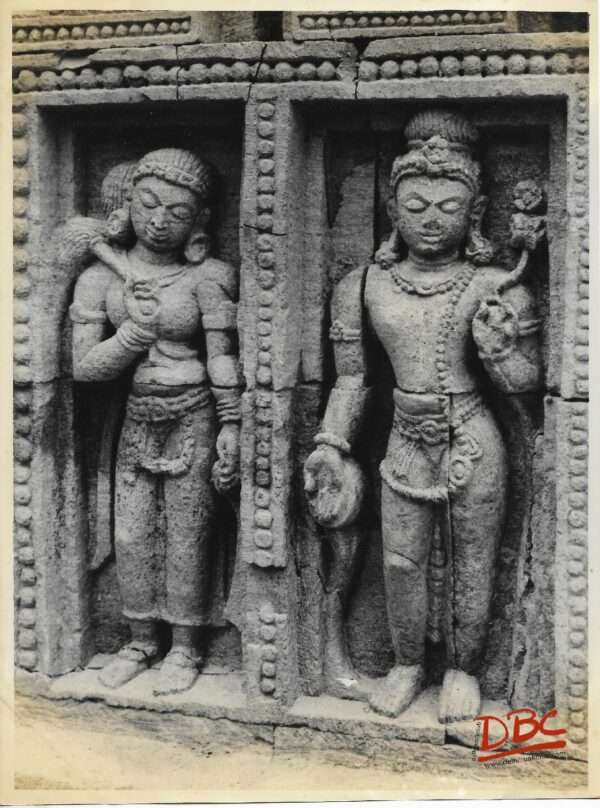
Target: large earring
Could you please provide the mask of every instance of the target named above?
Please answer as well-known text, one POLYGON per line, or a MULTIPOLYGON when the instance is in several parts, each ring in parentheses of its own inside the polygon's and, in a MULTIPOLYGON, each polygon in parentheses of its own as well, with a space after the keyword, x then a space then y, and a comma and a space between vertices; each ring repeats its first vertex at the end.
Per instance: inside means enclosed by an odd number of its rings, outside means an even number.
POLYGON ((209 256, 210 240, 202 224, 194 227, 191 232, 184 249, 184 256, 187 261, 192 264, 197 265, 201 264, 209 256))
POLYGON ((474 202, 471 214, 471 219, 465 251, 465 257, 475 265, 480 266, 489 264, 494 256, 496 250, 491 241, 482 235, 482 222, 486 209, 488 200, 486 196, 480 195, 474 202))
POLYGON ((389 269, 400 259, 401 239, 397 226, 397 211, 394 196, 391 195, 388 199, 387 206, 387 212, 392 224, 392 230, 389 238, 382 243, 376 252, 374 258, 376 262, 380 265, 382 269, 389 269))
POLYGON ((131 238, 132 232, 129 205, 114 209, 109 215, 106 222, 107 228, 107 234, 110 241, 120 245, 126 245, 131 238))

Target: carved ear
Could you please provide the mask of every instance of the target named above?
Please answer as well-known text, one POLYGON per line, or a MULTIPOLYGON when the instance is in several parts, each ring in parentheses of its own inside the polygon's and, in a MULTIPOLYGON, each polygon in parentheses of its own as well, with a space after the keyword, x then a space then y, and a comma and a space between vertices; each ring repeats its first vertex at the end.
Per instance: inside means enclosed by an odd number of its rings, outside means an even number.
POLYGON ((184 255, 187 261, 192 264, 200 264, 208 257, 209 251, 209 238, 203 227, 196 226, 191 232, 184 250, 184 255))
POLYGON ((130 215, 128 206, 123 206, 112 211, 107 218, 107 232, 110 240, 118 244, 125 244, 128 240, 131 234, 131 226, 130 215))

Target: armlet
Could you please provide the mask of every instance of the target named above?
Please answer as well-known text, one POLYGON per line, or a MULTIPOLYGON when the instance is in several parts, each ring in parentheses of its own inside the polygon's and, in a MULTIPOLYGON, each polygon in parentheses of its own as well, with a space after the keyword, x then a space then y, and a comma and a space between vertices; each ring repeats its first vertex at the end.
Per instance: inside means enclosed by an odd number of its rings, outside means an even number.
POLYGON ((69 308, 69 314, 71 321, 82 324, 103 323, 107 321, 107 315, 105 311, 99 310, 92 310, 82 307, 78 302, 74 302, 69 308))

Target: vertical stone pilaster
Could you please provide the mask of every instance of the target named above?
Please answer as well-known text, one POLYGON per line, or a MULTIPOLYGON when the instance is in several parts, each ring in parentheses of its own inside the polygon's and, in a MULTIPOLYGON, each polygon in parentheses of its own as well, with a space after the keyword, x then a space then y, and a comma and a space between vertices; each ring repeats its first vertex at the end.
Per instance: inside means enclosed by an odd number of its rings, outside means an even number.
POLYGON ((266 86, 255 87, 246 107, 246 164, 241 225, 242 235, 241 307, 242 355, 246 385, 243 445, 247 454, 243 466, 242 489, 241 551, 243 561, 250 566, 247 579, 247 602, 253 604, 246 621, 245 660, 249 698, 271 698, 288 704, 295 694, 297 675, 295 639, 295 588, 290 545, 295 531, 290 508, 292 473, 292 397, 300 362, 300 338, 302 326, 300 258, 302 233, 301 151, 298 147, 299 130, 292 105, 277 88, 266 86), (266 613, 277 615, 273 627, 279 637, 285 629, 285 650, 275 667, 256 650, 262 617, 266 613), (277 671, 272 678, 261 673, 266 663, 266 671, 277 671))
POLYGON ((557 537, 554 570, 555 616, 555 702, 564 724, 568 727, 568 740, 572 752, 578 756, 584 756, 587 737, 587 623, 588 601, 587 597, 588 577, 587 525, 588 405, 583 402, 558 401, 557 432, 558 455, 561 459, 557 469, 557 537))
POLYGON ((589 356, 589 245, 588 222, 589 192, 589 86, 586 78, 579 75, 568 98, 567 125, 567 162, 568 168, 567 189, 568 228, 565 275, 565 288, 564 331, 562 345, 562 370, 561 393, 565 399, 587 399, 589 392, 588 372, 589 356))

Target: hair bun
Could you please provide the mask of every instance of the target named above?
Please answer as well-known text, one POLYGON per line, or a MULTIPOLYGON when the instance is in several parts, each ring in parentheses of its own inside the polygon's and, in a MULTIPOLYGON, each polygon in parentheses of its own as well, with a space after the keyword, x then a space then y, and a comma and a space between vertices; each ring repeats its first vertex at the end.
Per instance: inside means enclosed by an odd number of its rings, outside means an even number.
POLYGON ((412 117, 404 129, 404 133, 410 147, 411 141, 415 141, 419 144, 435 136, 443 137, 450 144, 467 147, 471 146, 477 142, 479 136, 477 130, 466 117, 459 113, 446 109, 433 109, 419 112, 412 117))

